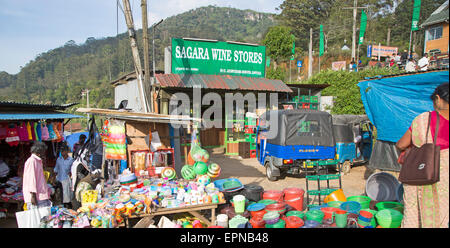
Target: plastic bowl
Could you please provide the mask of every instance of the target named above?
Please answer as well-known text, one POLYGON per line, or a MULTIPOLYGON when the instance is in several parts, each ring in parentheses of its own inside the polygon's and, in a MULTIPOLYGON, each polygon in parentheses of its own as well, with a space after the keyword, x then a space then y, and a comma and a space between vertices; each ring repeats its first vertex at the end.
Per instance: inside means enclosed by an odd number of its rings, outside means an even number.
POLYGON ((367 196, 359 195, 355 196, 353 196, 347 197, 347 201, 355 201, 360 203, 362 209, 366 209, 370 207, 371 198, 367 196))
POLYGON ((367 179, 365 188, 367 196, 369 196, 372 200, 377 201, 395 201, 397 198, 397 189, 400 183, 392 174, 385 172, 379 172, 373 174, 367 179))
POLYGON ((270 211, 265 214, 264 213, 263 219, 266 223, 267 224, 273 224, 277 223, 280 218, 280 214, 278 212, 274 211, 270 211))
POLYGON ((392 202, 389 201, 385 202, 380 202, 375 205, 379 211, 385 209, 393 209, 398 211, 403 214, 404 210, 404 205, 398 202, 392 202))
POLYGON ((274 203, 266 206, 265 209, 265 210, 270 211, 276 211, 281 214, 280 215, 285 213, 286 209, 286 204, 283 202, 276 202, 278 203, 274 203))
POLYGON ((292 210, 294 211, 290 211, 285 214, 287 217, 292 216, 296 216, 302 218, 300 219, 304 219, 305 213, 300 211, 292 210))
POLYGON ((270 199, 264 199, 257 202, 260 203, 267 205, 265 206, 272 204, 277 203, 277 201, 270 199))
POLYGON ((330 207, 337 208, 341 207, 339 206, 344 202, 338 201, 330 201, 332 202, 328 202, 327 205, 330 207))
POLYGON ((305 214, 307 220, 313 220, 318 222, 321 223, 323 219, 325 214, 320 210, 309 210, 311 211, 307 211, 305 214))
POLYGON ((376 214, 376 218, 379 225, 384 228, 396 228, 400 227, 403 217, 403 216, 399 211, 392 209, 384 209, 380 211, 376 214))
POLYGON ((353 213, 358 214, 361 208, 361 204, 359 202, 353 201, 346 201, 348 202, 343 202, 340 207, 340 209, 345 210, 350 213, 353 213))

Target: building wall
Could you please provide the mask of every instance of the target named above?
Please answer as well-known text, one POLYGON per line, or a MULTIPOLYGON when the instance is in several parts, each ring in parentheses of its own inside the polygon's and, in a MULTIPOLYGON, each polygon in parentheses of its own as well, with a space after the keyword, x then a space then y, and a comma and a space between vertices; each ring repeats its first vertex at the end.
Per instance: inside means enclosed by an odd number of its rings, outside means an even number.
POLYGON ((124 84, 121 84, 115 87, 114 102, 115 106, 113 107, 118 107, 121 101, 124 100, 128 100, 128 104, 126 108, 128 109, 132 109, 134 111, 140 111, 140 106, 139 93, 138 89, 137 80, 131 80, 124 84))
POLYGON ((439 50, 443 53, 447 53, 448 52, 449 44, 449 25, 448 23, 445 23, 441 24, 428 27, 427 28, 427 29, 441 25, 443 25, 443 33, 441 38, 439 39, 427 41, 425 47, 425 51, 428 52, 431 50, 436 49, 441 49, 439 50))

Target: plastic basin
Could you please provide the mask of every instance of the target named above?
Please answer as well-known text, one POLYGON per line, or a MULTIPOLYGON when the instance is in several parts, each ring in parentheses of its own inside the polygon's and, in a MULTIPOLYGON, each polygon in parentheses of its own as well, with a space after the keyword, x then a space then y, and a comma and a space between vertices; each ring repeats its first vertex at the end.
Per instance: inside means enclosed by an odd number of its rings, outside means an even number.
POLYGON ((378 211, 367 208, 365 209, 361 209, 362 212, 362 210, 372 213, 373 217, 371 220, 371 226, 376 227, 377 225, 376 221, 376 217, 375 217, 378 211))
POLYGON ((399 211, 392 209, 384 209, 379 211, 376 215, 376 218, 379 225, 383 228, 396 228, 400 227, 403 217, 403 216, 399 211))
POLYGON ((337 208, 341 207, 339 206, 344 202, 338 201, 330 201, 332 202, 328 202, 327 205, 330 207, 337 208))
POLYGON ((283 202, 278 202, 266 206, 265 209, 267 211, 277 211, 280 215, 285 213, 286 209, 286 204, 283 202))
POLYGON ((347 201, 355 201, 360 203, 362 209, 365 209, 370 207, 371 198, 370 197, 361 195, 356 195, 358 196, 353 196, 347 197, 347 201))
POLYGON ((275 223, 272 224, 268 224, 267 221, 265 227, 268 228, 285 228, 286 224, 286 222, 284 220, 280 219, 275 223))
POLYGON ((397 200, 397 189, 400 183, 392 174, 384 172, 380 172, 372 174, 367 180, 365 189, 367 196, 369 196, 372 200, 380 202, 381 201, 393 201, 397 200))
POLYGON ((305 213, 300 211, 297 211, 293 210, 295 211, 290 211, 285 214, 287 217, 292 216, 296 216, 302 218, 300 219, 304 219, 305 213))
POLYGON ((392 202, 389 201, 385 202, 380 202, 375 205, 377 207, 378 211, 385 209, 393 209, 398 211, 403 214, 404 208, 403 204, 402 204, 398 202, 392 202))
POLYGON ((306 219, 307 220, 313 220, 319 222, 317 223, 321 223, 323 220, 325 214, 320 210, 310 210, 305 213, 306 219))
POLYGON ((349 213, 351 213, 358 214, 361 208, 361 204, 359 202, 353 201, 346 201, 348 202, 343 202, 340 207, 340 209, 345 210, 349 213))
POLYGON ((264 213, 263 219, 266 223, 267 224, 274 224, 279 221, 280 217, 280 214, 278 212, 274 211, 270 211, 265 214, 264 213))

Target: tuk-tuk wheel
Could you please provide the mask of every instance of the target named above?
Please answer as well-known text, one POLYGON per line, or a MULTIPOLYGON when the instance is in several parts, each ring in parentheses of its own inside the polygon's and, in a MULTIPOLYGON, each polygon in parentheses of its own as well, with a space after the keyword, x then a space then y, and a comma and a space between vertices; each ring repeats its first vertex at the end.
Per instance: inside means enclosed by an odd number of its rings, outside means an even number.
POLYGON ((278 178, 276 176, 272 176, 272 173, 269 162, 266 162, 265 166, 266 170, 266 177, 267 177, 269 181, 277 181, 278 178))
POLYGON ((344 174, 345 175, 349 173, 350 173, 351 167, 351 162, 347 160, 348 161, 345 161, 342 165, 341 164, 342 168, 341 167, 342 171, 344 174))

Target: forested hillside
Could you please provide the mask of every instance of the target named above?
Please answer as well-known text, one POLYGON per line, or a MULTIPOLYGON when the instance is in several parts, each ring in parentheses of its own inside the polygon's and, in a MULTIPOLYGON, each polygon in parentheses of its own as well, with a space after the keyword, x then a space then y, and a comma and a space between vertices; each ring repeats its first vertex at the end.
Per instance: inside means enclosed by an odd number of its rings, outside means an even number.
MULTIPOLYGON (((89 89, 90 107, 106 108, 113 107, 113 90, 108 82, 134 70, 129 38, 125 32, 116 37, 98 38, 89 37, 84 44, 77 44, 73 41, 69 41, 62 46, 37 55, 35 59, 24 65, 20 72, 14 76, 4 72, 0 72, 0 100, 9 100, 38 103, 48 103, 61 104, 71 102, 79 102, 78 107, 86 104, 86 100, 82 98, 81 93, 83 89, 89 89)), ((189 11, 166 19, 155 31, 155 48, 156 70, 164 70, 164 46, 170 46, 171 37, 186 37, 216 39, 224 41, 228 40, 255 43, 259 43, 269 27, 275 25, 273 14, 231 8, 208 6, 189 11)), ((142 59, 142 28, 137 33, 138 44, 142 59)), ((152 61, 151 47, 153 34, 149 28, 150 48, 150 61, 152 61)))

